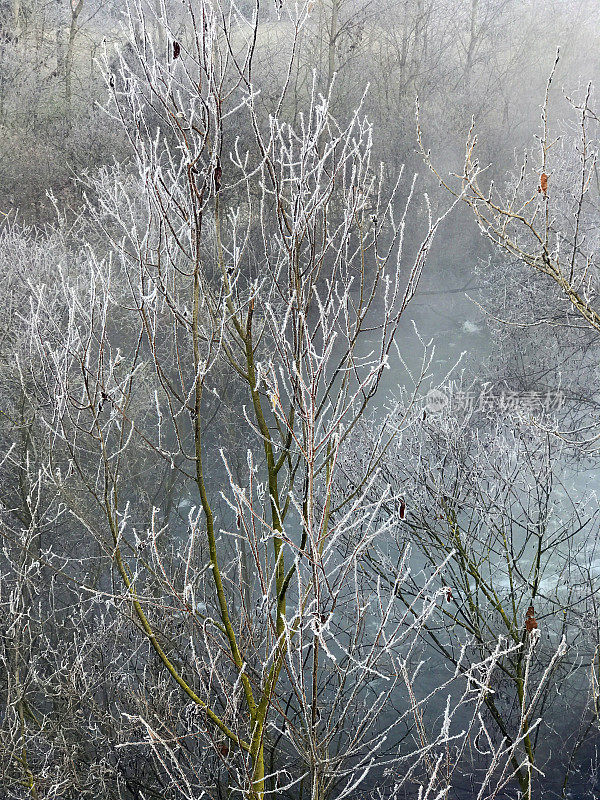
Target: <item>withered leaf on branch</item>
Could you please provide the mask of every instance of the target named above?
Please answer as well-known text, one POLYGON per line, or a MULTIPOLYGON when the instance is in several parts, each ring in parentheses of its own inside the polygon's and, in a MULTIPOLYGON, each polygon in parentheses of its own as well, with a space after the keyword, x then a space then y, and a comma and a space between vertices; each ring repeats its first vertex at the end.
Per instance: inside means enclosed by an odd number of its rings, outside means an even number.
POLYGON ((219 193, 221 186, 222 169, 219 161, 217 158, 217 162, 214 171, 214 177, 215 193, 219 193))
POLYGON ((538 628, 538 624, 535 616, 534 607, 530 606, 526 612, 525 627, 528 633, 530 633, 534 630, 538 628))

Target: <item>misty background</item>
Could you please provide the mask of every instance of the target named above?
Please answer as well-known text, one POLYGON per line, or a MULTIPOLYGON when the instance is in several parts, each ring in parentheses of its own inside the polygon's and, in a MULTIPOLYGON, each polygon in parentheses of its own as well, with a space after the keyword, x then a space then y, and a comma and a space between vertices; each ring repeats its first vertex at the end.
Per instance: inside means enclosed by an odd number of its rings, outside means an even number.
MULTIPOLYGON (((555 284, 491 240, 469 206, 455 200, 438 175, 460 194, 467 138, 476 131, 481 185, 503 187, 527 173, 535 203, 542 163, 543 113, 549 75, 548 121, 562 168, 550 173, 550 190, 573 201, 580 147, 577 105, 600 76, 600 6, 591 0, 310 0, 298 29, 284 0, 255 4, 244 0, 216 12, 255 20, 251 80, 255 115, 251 125, 237 106, 220 144, 224 204, 244 215, 251 202, 231 177, 235 151, 259 155, 254 128, 269 131, 275 117, 300 131, 319 96, 342 127, 358 107, 369 121, 370 169, 392 183, 405 170, 393 206, 399 217, 416 185, 403 236, 406 251, 418 249, 431 219, 441 218, 414 296, 400 319, 377 383, 377 404, 340 450, 342 477, 315 500, 319 509, 362 488, 359 472, 372 449, 379 469, 364 500, 375 504, 383 533, 355 576, 374 604, 356 630, 379 641, 376 595, 383 584, 406 604, 443 598, 418 644, 422 680, 414 690, 399 682, 374 729, 379 760, 354 789, 349 773, 327 773, 308 745, 305 752, 285 725, 318 729, 337 690, 325 657, 318 689, 324 710, 295 708, 292 677, 277 697, 279 720, 266 736, 267 788, 253 794, 230 744, 206 728, 202 714, 175 693, 172 673, 195 670, 217 602, 206 577, 209 547, 187 548, 200 485, 186 456, 163 457, 194 434, 198 412, 182 388, 179 412, 167 401, 176 369, 198 373, 198 352, 179 359, 178 339, 194 310, 183 301, 160 307, 165 333, 153 342, 173 374, 147 373, 131 404, 140 433, 115 484, 128 503, 114 518, 130 525, 131 577, 141 581, 140 598, 154 610, 174 671, 162 671, 131 608, 134 593, 120 585, 113 547, 101 538, 108 484, 92 431, 74 411, 68 436, 54 415, 60 404, 85 407, 76 390, 53 394, 39 387, 51 372, 86 372, 75 331, 81 317, 89 326, 90 352, 110 339, 110 382, 133 353, 145 352, 126 292, 132 273, 119 270, 119 213, 166 237, 167 222, 145 217, 144 194, 153 181, 131 143, 159 131, 179 159, 181 126, 131 103, 120 125, 117 98, 148 77, 139 53, 173 64, 190 30, 180 0, 149 0, 143 20, 114 0, 1 0, 0 5, 0 403, 2 560, 0 574, 4 674, 0 699, 0 800, 267 798, 577 798, 596 798, 599 790, 600 628, 596 598, 600 562, 597 500, 600 367, 597 330, 581 322, 555 284), (506 744, 511 720, 519 718, 525 677, 502 663, 497 685, 500 712, 478 707, 478 720, 462 693, 487 651, 479 641, 496 594, 509 596, 519 635, 534 594, 544 649, 530 671, 539 683, 539 727, 525 747, 531 776, 502 775, 488 755, 506 744), (447 607, 466 589, 447 575, 474 575, 463 558, 452 574, 452 532, 464 528, 473 560, 497 582, 457 635, 447 607), (449 696, 458 706, 451 725, 468 731, 444 783, 426 760, 455 746, 441 737, 426 745, 422 730, 443 728, 449 696), (399 443, 382 453, 377 431, 406 406, 399 443), (450 683, 461 646, 471 671, 460 688, 450 683), (164 752, 139 720, 164 720, 164 752), (408 742, 426 756, 418 768, 404 768, 408 742), (156 564, 146 552, 143 536, 157 523, 156 564), (194 598, 177 587, 197 565, 194 598), (524 571, 517 577, 502 565, 508 552, 524 571), (557 667, 561 635, 573 646, 557 667), (412 549, 412 572, 401 563, 407 543, 412 549), (166 408, 178 422, 163 433, 166 408), (411 587, 401 596, 393 570, 411 587), (407 721, 401 707, 423 708, 407 721), (203 620, 192 633, 186 613, 203 620), (203 731, 189 744, 187 730, 203 731)), ((207 490, 213 499, 224 562, 239 564, 240 580, 227 585, 241 637, 249 614, 262 632, 259 581, 251 582, 252 549, 234 542, 246 520, 231 498, 253 469, 248 454, 262 449, 238 375, 217 368, 203 399, 207 490)), ((197 682, 227 711, 245 672, 222 655, 226 626, 197 682)), ((363 680, 359 704, 324 745, 343 752, 367 708, 378 703, 389 664, 363 680)), ((594 161, 585 180, 590 207, 582 219, 594 300, 600 181, 594 161)), ((253 229, 248 274, 260 273, 267 246, 253 229)), ((98 419, 114 398, 101 383, 89 403, 98 419)), ((361 209, 376 229, 378 200, 373 194, 361 209)), ((349 759, 357 775, 364 765, 367 743, 349 759)), ((367 363, 374 340, 366 336, 355 351, 367 363)), ((356 641, 340 621, 339 652, 356 641)), ((355 543, 350 532, 339 546, 340 564, 355 543)), ((255 200, 264 188, 258 179, 247 195, 255 200)), ((384 291, 377 288, 375 307, 385 308, 384 291)), ((402 639, 397 651, 417 653, 402 639)), ((289 516, 300 526, 300 505, 289 516)), ((288 602, 301 604, 297 586, 288 602)))

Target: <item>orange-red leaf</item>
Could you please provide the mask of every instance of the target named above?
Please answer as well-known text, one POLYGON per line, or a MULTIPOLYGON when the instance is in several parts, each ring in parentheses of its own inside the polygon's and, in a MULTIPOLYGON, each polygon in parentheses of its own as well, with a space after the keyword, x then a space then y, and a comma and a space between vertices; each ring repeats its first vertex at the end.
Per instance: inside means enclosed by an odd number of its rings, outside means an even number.
POLYGON ((529 606, 529 607, 526 613, 525 626, 528 633, 530 633, 534 630, 538 628, 538 624, 535 618, 535 612, 533 606, 529 606))

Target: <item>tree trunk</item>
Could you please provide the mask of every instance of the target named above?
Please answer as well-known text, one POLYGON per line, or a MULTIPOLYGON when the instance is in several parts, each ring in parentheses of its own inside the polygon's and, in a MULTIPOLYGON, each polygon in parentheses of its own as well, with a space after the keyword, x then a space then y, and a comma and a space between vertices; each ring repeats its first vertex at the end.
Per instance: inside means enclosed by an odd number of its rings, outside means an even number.
POLYGON ((71 9, 71 19, 66 57, 65 62, 65 97, 66 111, 69 119, 71 115, 72 93, 72 76, 74 56, 74 49, 75 39, 77 32, 77 20, 83 8, 84 0, 72 0, 71 9))
POLYGON ((331 18, 330 25, 328 45, 328 71, 327 88, 329 91, 335 71, 335 58, 336 44, 338 33, 340 0, 332 0, 331 18))

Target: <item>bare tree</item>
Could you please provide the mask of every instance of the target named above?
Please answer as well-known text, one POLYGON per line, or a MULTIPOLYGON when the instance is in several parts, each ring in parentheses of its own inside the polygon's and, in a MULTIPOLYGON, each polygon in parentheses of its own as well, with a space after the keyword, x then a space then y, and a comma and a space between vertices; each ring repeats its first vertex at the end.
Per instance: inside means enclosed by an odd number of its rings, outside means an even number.
MULTIPOLYGON (((525 561, 535 566, 527 578, 522 602, 531 604, 521 622, 534 633, 538 630, 539 608, 534 600, 543 584, 551 582, 538 572, 546 552, 553 555, 546 568, 562 589, 551 602, 561 612, 563 632, 582 644, 577 659, 568 659, 571 666, 595 672, 596 651, 594 638, 597 585, 594 556, 597 540, 589 512, 580 513, 586 502, 575 476, 585 467, 571 464, 575 444, 589 455, 596 448, 597 432, 594 411, 598 388, 587 377, 585 393, 573 391, 580 376, 569 377, 570 366, 558 354, 560 349, 578 353, 578 366, 596 362, 597 229, 596 140, 589 127, 595 124, 589 84, 578 99, 565 98, 578 117, 578 135, 571 128, 551 133, 550 99, 558 56, 548 82, 542 109, 542 124, 533 168, 528 155, 508 185, 497 185, 492 179, 483 187, 490 169, 482 167, 477 158, 477 138, 472 127, 467 140, 463 172, 447 178, 435 166, 418 130, 422 155, 437 178, 453 195, 463 194, 483 234, 497 246, 506 262, 500 261, 495 288, 502 287, 502 298, 483 291, 481 305, 497 326, 509 326, 523 356, 524 330, 541 353, 531 352, 539 367, 536 377, 547 376, 550 397, 564 384, 571 392, 561 418, 544 413, 544 407, 530 408, 521 418, 526 428, 517 428, 521 448, 529 438, 537 452, 533 461, 530 454, 522 464, 540 464, 518 492, 518 518, 505 504, 509 495, 502 495, 501 524, 493 523, 492 532, 477 531, 468 547, 465 578, 475 581, 477 591, 493 590, 487 601, 501 611, 501 593, 491 585, 505 574, 497 559, 491 559, 494 571, 492 584, 483 579, 472 548, 487 547, 490 553, 504 553, 513 604, 519 595, 514 583, 514 558, 524 558, 533 533, 539 555, 525 561), (548 501, 557 485, 571 496, 572 516, 563 509, 559 526, 550 531, 540 521, 548 519, 548 501), (523 499, 533 488, 538 508, 532 518, 523 499), (543 439, 546 452, 558 451, 545 466, 540 461, 543 439), (518 546, 509 532, 515 519, 519 520, 518 546), (559 534, 565 537, 549 546, 543 541, 559 534), (561 546, 567 548, 557 561, 561 546), (542 344, 550 346, 544 355, 542 344), (458 187, 451 181, 458 177, 458 187)), ((441 494, 442 518, 447 518, 447 503, 451 503, 452 524, 462 531, 467 506, 460 498, 469 481, 462 475, 450 490, 446 487, 441 494)), ((576 719, 582 733, 564 763, 564 793, 576 754, 595 723, 592 709, 597 695, 590 689, 590 709, 578 708, 576 719)), ((566 682, 581 691, 581 679, 573 677, 566 682)), ((523 791, 531 792, 531 779, 525 785, 517 772, 523 791)), ((534 747, 528 751, 529 762, 535 763, 534 747)), ((518 476, 516 469, 510 476, 511 487, 518 476)), ((518 692, 518 671, 512 675, 518 692)), ((498 727, 502 720, 492 712, 498 727)), ((517 618, 506 623, 515 626, 517 618)))
MULTIPOLYGON (((418 667, 411 667, 417 634, 440 600, 425 587, 405 609, 395 599, 409 572, 410 552, 403 552, 395 581, 372 586, 361 565, 391 530, 396 518, 380 512, 397 499, 392 488, 370 498, 383 453, 409 422, 410 406, 383 414, 359 475, 350 483, 339 473, 338 459, 375 401, 400 321, 415 292, 439 220, 426 216, 422 242, 410 260, 403 254, 403 239, 415 189, 414 178, 400 196, 400 177, 386 189, 384 171, 371 168, 372 129, 359 108, 340 124, 330 114, 328 98, 315 94, 295 127, 258 113, 252 72, 259 14, 243 18, 236 7, 185 6, 178 17, 153 4, 135 2, 128 5, 129 42, 116 69, 105 63, 109 118, 128 134, 137 174, 130 178, 117 168, 86 177, 90 242, 99 246, 85 255, 81 270, 59 264, 54 282, 61 306, 49 302, 44 284, 31 284, 30 343, 37 357, 22 368, 22 387, 48 440, 48 460, 40 473, 56 497, 55 520, 76 520, 80 538, 94 546, 95 579, 73 574, 80 591, 131 609, 131 623, 147 646, 122 678, 128 686, 146 668, 175 711, 141 696, 128 716, 142 735, 119 741, 118 748, 150 747, 159 780, 185 798, 235 788, 254 800, 270 792, 306 792, 315 799, 353 793, 373 770, 405 760, 409 777, 425 754, 449 741, 452 705, 438 731, 425 732, 414 690, 418 667), (417 748, 378 753, 416 724, 421 732, 417 748)), ((428 792, 448 791, 431 762, 428 792)), ((480 693, 464 695, 462 706, 480 693)))
MULTIPOLYGON (((566 713, 574 726, 586 718, 585 704, 578 699, 586 670, 596 657, 594 641, 586 634, 588 611, 597 601, 598 583, 590 573, 598 538, 595 497, 580 493, 575 474, 566 473, 562 451, 548 435, 531 429, 528 410, 501 412, 489 397, 485 407, 464 408, 470 394, 456 385, 446 387, 447 407, 428 412, 420 430, 406 435, 396 452, 390 451, 379 476, 383 483, 403 487, 402 502, 406 520, 397 529, 398 542, 410 540, 421 555, 421 571, 413 572, 411 587, 405 582, 396 594, 407 608, 435 571, 446 599, 420 629, 439 658, 457 670, 470 664, 470 674, 501 648, 506 650, 481 702, 481 712, 472 731, 471 769, 478 797, 493 797, 515 778, 524 797, 532 797, 546 767, 562 772, 566 785, 571 759, 562 728, 553 722, 566 713)), ((370 562, 374 573, 384 579, 394 573, 391 559, 370 562)))

